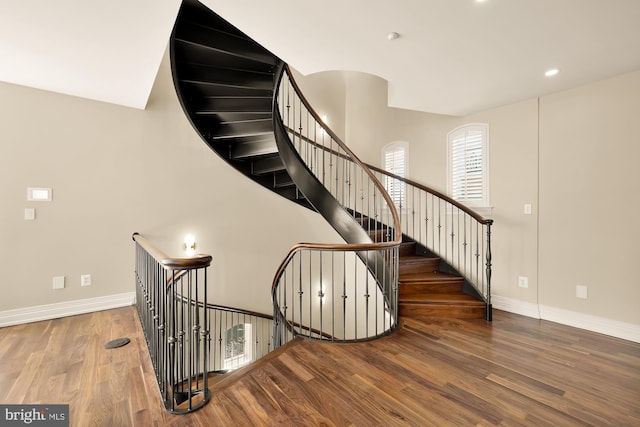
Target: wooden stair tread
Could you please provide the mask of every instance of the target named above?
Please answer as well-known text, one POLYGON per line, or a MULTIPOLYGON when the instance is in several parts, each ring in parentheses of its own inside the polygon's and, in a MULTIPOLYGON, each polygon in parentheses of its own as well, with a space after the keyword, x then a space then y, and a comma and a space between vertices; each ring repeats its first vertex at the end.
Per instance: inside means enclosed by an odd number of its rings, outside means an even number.
POLYGON ((473 296, 462 293, 435 293, 431 294, 424 294, 420 296, 420 299, 400 299, 399 304, 416 304, 420 305, 427 304, 450 304, 475 305, 484 306, 484 302, 475 298, 473 296))
POLYGON ((437 257, 429 257, 421 255, 415 255, 411 254, 413 255, 401 255, 399 260, 401 264, 402 263, 425 262, 439 262, 441 258, 437 257))
POLYGON ((438 282, 444 282, 457 283, 462 282, 465 280, 460 276, 437 271, 432 272, 414 273, 401 273, 399 277, 400 283, 404 283, 408 284, 413 283, 438 282))

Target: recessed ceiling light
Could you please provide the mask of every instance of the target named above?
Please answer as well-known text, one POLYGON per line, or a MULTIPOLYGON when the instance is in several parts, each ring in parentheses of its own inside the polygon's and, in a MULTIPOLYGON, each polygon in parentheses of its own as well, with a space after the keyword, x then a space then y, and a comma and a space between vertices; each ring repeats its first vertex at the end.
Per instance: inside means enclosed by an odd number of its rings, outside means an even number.
POLYGON ((551 77, 556 75, 559 73, 559 69, 555 68, 554 69, 550 69, 548 70, 544 73, 546 77, 551 77))

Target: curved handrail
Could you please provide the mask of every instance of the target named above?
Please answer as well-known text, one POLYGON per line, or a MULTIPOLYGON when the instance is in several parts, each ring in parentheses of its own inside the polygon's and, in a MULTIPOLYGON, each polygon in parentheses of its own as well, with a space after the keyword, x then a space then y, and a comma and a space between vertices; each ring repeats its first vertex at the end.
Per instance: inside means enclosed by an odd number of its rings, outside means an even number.
MULTIPOLYGON (((177 294, 177 298, 184 303, 209 310, 221 311, 241 315, 264 319, 273 321, 273 314, 268 314, 256 312, 250 310, 234 307, 225 306, 206 302, 190 300, 187 297, 177 294)), ((309 332, 319 335, 321 334, 326 338, 330 340, 331 336, 316 329, 308 329, 309 332)), ((293 321, 292 326, 306 328, 305 325, 301 325, 293 321)))
POLYGON ((383 249, 396 247, 400 243, 395 241, 359 244, 325 244, 303 243, 299 243, 291 247, 288 253, 279 266, 276 272, 274 281, 272 285, 272 295, 277 285, 277 278, 281 276, 282 272, 295 253, 303 249, 330 251, 361 251, 383 249))
POLYGON ((136 242, 161 265, 168 270, 188 270, 202 268, 210 266, 213 256, 201 254, 186 258, 180 258, 170 257, 154 246, 137 232, 132 234, 132 239, 136 242))
MULTIPOLYGON (((467 206, 437 190, 407 178, 396 175, 374 165, 364 163, 369 169, 418 188, 426 192, 434 195, 455 206, 478 221, 480 224, 489 224, 494 221, 491 219, 485 218, 467 206)), ((349 159, 343 154, 319 144, 303 135, 293 129, 288 128, 289 131, 297 137, 304 140, 318 148, 327 151, 333 155, 349 159)))
MULTIPOLYGON (((401 205, 396 207, 386 191, 381 192, 384 196, 387 205, 393 207, 394 224, 396 220, 401 225, 393 228, 405 232, 406 236, 415 240, 427 250, 423 253, 431 252, 442 259, 445 264, 444 271, 461 274, 465 279, 465 292, 474 293, 487 303, 486 319, 491 319, 491 227, 494 220, 484 217, 467 206, 439 191, 417 182, 388 172, 378 167, 361 162, 333 131, 327 127, 302 93, 289 68, 285 65, 279 81, 285 73, 289 78, 289 88, 281 103, 287 108, 278 109, 274 108, 274 116, 281 120, 285 131, 298 145, 297 149, 319 169, 324 169, 324 165, 318 166, 317 159, 327 157, 337 159, 336 162, 352 162, 365 170, 368 176, 374 175, 376 179, 376 187, 382 187, 381 181, 391 180, 411 192, 410 199, 411 205, 404 206, 408 200, 400 201, 401 205), (324 136, 320 137, 318 132, 326 134, 331 144, 327 144, 324 136), (281 114, 287 117, 286 125, 282 119, 281 114), (290 113, 289 108, 293 106, 293 117, 290 113), (310 117, 305 120, 303 113, 310 117), (297 109, 301 111, 299 119, 297 109), (294 101, 290 102, 291 93, 294 101)), ((278 275, 296 251, 292 250, 279 269, 278 275)), ((396 234, 394 240, 402 240, 402 235, 396 234)), ((296 249, 301 250, 308 248, 304 246, 296 249)))
MULTIPOLYGON (((312 107, 295 80, 288 64, 283 63, 281 71, 278 76, 276 86, 277 88, 285 73, 289 78, 291 83, 297 95, 300 99, 305 107, 315 120, 322 128, 340 147, 347 155, 348 160, 352 161, 364 171, 374 184, 376 188, 383 196, 392 216, 392 222, 396 231, 394 241, 392 242, 399 244, 402 242, 402 233, 399 214, 390 196, 384 187, 370 170, 369 165, 361 161, 357 155, 335 134, 335 132, 326 125, 316 111, 312 107)), ((277 90, 274 94, 274 120, 278 119, 281 123, 282 121, 277 104, 277 90)), ((333 154, 344 155, 333 150, 333 154)), ((321 146, 310 140, 308 142, 321 146)))
POLYGON ((480 223, 485 225, 494 223, 492 219, 485 218, 467 206, 444 194, 436 190, 410 179, 399 176, 372 165, 367 165, 370 169, 387 176, 413 186, 436 196, 453 205, 472 217, 480 223))
MULTIPOLYGON (((401 235, 400 220, 398 212, 390 196, 384 187, 370 170, 369 166, 360 160, 356 154, 329 128, 318 114, 312 107, 295 80, 288 64, 284 64, 284 71, 289 77, 294 89, 311 115, 322 128, 348 155, 350 160, 354 162, 361 167, 374 183, 383 196, 390 207, 394 225, 396 226, 396 240, 398 244, 401 243, 401 235)), ((278 82, 283 77, 281 73, 278 82)), ((275 109, 275 113, 279 110, 275 109)))
MULTIPOLYGON (((371 324, 375 331, 372 336, 367 326, 364 340, 386 334, 397 326, 397 252, 402 239, 400 215, 389 194, 375 175, 320 118, 301 91, 287 64, 280 64, 273 101, 274 127, 281 157, 291 177, 310 202, 329 222, 348 243, 341 244, 300 243, 292 247, 277 269, 272 286, 275 322, 290 329, 295 319, 287 319, 287 296, 277 294, 287 291, 278 291, 283 279, 287 290, 285 273, 300 268, 293 265, 293 259, 300 253, 299 263, 308 263, 305 274, 310 279, 295 279, 301 287, 296 291, 300 297, 299 303, 289 300, 300 317, 297 323, 302 323, 302 295, 306 293, 305 314, 310 320, 314 315, 320 317, 320 340, 324 335, 322 324, 322 314, 326 283, 336 283, 336 277, 332 271, 323 278, 323 269, 335 270, 332 258, 330 267, 323 265, 322 254, 340 252, 353 254, 360 259, 367 273, 361 271, 360 278, 346 278, 346 273, 339 279, 357 288, 358 280, 366 282, 364 292, 348 294, 345 284, 341 296, 337 296, 332 287, 330 303, 332 314, 329 322, 334 322, 336 300, 351 298, 355 305, 349 309, 342 307, 339 317, 357 316, 357 298, 363 298, 366 314, 362 323, 371 324), (318 159, 310 159, 310 150, 322 145, 309 138, 295 138, 302 135, 302 128, 320 132, 324 143, 327 139, 335 150, 325 150, 332 154, 331 158, 318 164, 318 159), (373 236, 361 221, 382 226, 384 237, 373 236), (378 291, 369 288, 369 278, 376 283, 378 291), (378 214, 383 211, 387 218, 379 222, 378 214), (290 122, 300 129, 300 134, 288 126, 290 122), (304 251, 310 254, 304 262, 301 258, 304 251), (320 278, 311 280, 314 271, 320 278), (356 201, 356 194, 359 190, 360 202, 356 201), (370 307, 373 312, 373 321, 369 314, 370 307), (283 298, 282 305, 278 300, 279 296, 283 298), (376 297, 381 294, 382 303, 376 297), (313 296, 317 290, 318 300, 313 296), (384 319, 382 327, 378 321, 384 319), (320 283, 312 286, 311 281, 320 283), (371 296, 375 301, 369 304, 371 296), (347 161, 338 166, 343 159, 347 161), (317 301, 318 307, 312 308, 317 301), (384 332, 379 333, 380 326, 384 332)), ((346 333, 337 341, 354 341, 346 338, 346 333)), ((331 332, 332 340, 337 336, 331 332)))

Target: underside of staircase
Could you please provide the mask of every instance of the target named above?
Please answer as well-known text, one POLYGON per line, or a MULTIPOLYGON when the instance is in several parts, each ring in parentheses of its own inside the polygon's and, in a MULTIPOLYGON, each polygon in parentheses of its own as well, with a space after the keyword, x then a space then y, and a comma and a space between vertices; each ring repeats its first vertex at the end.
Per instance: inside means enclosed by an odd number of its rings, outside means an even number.
MULTIPOLYGON (((273 98, 277 74, 282 64, 281 60, 196 0, 184 0, 171 40, 171 58, 174 83, 182 106, 192 124, 207 145, 232 166, 252 180, 294 202, 313 210, 313 206, 300 190, 286 169, 275 139, 274 130, 273 98)), ((440 258, 421 255, 424 251, 414 242, 407 241, 401 245, 400 264, 399 316, 429 316, 463 318, 484 318, 486 304, 482 300, 465 292, 464 278, 446 271, 440 258)), ((373 241, 379 241, 369 226, 373 241)))
POLYGON ((172 73, 181 104, 192 124, 209 147, 245 176, 290 200, 309 208, 311 206, 296 186, 287 172, 277 149, 273 125, 273 100, 276 74, 282 61, 277 57, 196 0, 184 0, 172 36, 171 51, 172 73))

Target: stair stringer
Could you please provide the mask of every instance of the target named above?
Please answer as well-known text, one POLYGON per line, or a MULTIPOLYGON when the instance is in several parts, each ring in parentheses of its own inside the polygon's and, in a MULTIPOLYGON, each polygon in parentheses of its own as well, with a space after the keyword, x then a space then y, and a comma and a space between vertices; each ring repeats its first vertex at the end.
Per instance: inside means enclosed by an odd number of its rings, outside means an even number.
MULTIPOLYGON (((274 131, 279 153, 287 171, 298 188, 313 207, 336 231, 349 244, 375 244, 363 226, 335 198, 318 179, 308 167, 295 148, 281 119, 278 109, 274 106, 273 110, 274 120, 274 131)), ((386 289, 381 283, 393 283, 394 269, 390 267, 382 255, 375 251, 358 251, 357 254, 376 281, 377 286, 386 299, 390 312, 394 315, 393 311, 396 289, 386 289)), ((278 74, 282 76, 282 72, 278 74)))

